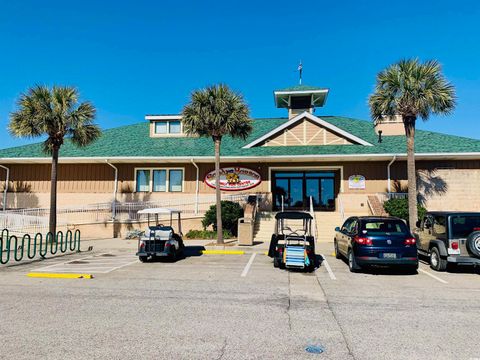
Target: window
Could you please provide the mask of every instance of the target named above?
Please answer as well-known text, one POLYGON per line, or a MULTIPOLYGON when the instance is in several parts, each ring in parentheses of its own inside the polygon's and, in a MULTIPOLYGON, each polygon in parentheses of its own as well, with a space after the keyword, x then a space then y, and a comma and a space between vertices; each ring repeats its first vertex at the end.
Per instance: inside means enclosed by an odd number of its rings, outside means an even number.
POLYGON ((183 192, 183 179, 184 169, 159 169, 155 168, 153 169, 137 169, 135 177, 136 179, 136 192, 183 192))
POLYGON ((451 218, 452 234, 452 238, 467 238, 470 233, 474 231, 480 231, 480 216, 476 215, 459 215, 457 216, 452 216, 451 218))
POLYGON ((446 220, 445 216, 435 216, 434 219, 434 226, 433 224, 434 232, 435 234, 441 236, 441 235, 445 235, 446 231, 446 220))
POLYGON ((150 188, 150 171, 148 170, 137 170, 136 177, 136 191, 139 192, 148 192, 150 188))
POLYGON ((180 121, 170 121, 169 124, 169 133, 172 134, 180 134, 181 132, 181 126, 180 121))
POLYGON ((179 134, 183 133, 182 132, 182 128, 180 120, 170 120, 166 121, 156 121, 154 124, 154 133, 158 135, 179 134))
POLYGON ((408 228, 404 222, 400 220, 364 220, 362 228, 362 234, 378 235, 382 235, 394 233, 395 234, 409 234, 408 228))
POLYGON ((168 133, 167 128, 168 122, 155 122, 155 134, 166 134, 168 133))
POLYGON ((167 188, 166 185, 167 177, 166 175, 167 171, 165 170, 153 170, 153 192, 166 192, 167 188))
POLYGON ((183 175, 183 171, 181 170, 170 170, 169 173, 169 192, 181 192, 182 190, 183 175))

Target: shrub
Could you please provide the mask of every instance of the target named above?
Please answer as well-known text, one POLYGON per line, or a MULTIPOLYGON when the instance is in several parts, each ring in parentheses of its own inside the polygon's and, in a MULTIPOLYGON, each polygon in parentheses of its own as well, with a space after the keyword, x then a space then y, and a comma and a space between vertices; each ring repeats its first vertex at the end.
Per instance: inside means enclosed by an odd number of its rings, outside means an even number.
MULTIPOLYGON (((243 208, 237 203, 230 201, 221 201, 221 205, 222 219, 223 228, 235 236, 237 235, 238 227, 238 219, 243 217, 244 213, 243 208)), ((202 221, 202 224, 205 229, 212 224, 214 230, 216 230, 216 205, 212 205, 207 212, 206 212, 202 221)))
MULTIPOLYGON (((217 231, 205 230, 189 230, 186 235, 185 235, 187 239, 216 239, 217 235, 217 231)), ((232 238, 232 234, 225 230, 223 233, 224 235, 224 239, 232 238)))
MULTIPOLYGON (((408 206, 408 199, 404 198, 403 199, 399 198, 393 198, 395 199, 390 199, 384 202, 383 206, 385 210, 389 215, 393 216, 398 217, 407 221, 408 222, 409 213, 408 206)), ((425 214, 427 210, 419 204, 417 204, 418 214, 418 219, 422 219, 425 214)))

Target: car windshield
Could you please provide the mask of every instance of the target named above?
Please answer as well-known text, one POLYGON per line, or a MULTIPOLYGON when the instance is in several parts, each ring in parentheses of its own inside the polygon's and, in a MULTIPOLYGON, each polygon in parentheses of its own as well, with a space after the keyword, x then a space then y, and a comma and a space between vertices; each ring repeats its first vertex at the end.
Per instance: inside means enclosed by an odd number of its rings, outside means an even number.
POLYGON ((377 219, 373 220, 369 220, 363 221, 362 226, 361 232, 364 234, 375 235, 395 234, 408 234, 408 230, 406 225, 403 221, 399 220, 388 220, 390 219, 380 220, 377 219))
POLYGON ((480 215, 457 215, 451 217, 451 221, 452 235, 453 238, 464 238, 468 237, 468 235, 474 231, 480 230, 480 215))

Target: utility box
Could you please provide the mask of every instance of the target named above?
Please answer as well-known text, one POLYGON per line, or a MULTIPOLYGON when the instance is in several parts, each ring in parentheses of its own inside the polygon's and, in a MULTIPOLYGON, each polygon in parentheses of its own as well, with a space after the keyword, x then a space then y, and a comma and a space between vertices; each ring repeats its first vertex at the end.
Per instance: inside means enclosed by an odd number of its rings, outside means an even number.
POLYGON ((253 231, 254 223, 253 219, 247 218, 242 218, 238 219, 238 244, 241 245, 252 246, 253 244, 253 231))

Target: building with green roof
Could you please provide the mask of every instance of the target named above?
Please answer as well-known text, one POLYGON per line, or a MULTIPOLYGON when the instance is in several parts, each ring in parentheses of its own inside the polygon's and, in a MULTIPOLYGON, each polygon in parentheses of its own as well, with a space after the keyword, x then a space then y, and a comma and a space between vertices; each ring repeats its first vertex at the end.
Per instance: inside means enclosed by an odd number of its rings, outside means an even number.
MULTIPOLYGON (((390 196, 402 196, 406 183, 406 142, 401 119, 393 118, 377 124, 372 122, 344 117, 316 115, 315 110, 325 105, 329 89, 301 85, 274 92, 275 106, 289 110, 285 117, 253 119, 253 131, 246 140, 225 138, 222 143, 222 163, 221 188, 224 194, 259 194, 263 210, 296 209, 309 209, 311 205, 317 211, 344 215, 375 213, 375 198, 380 200, 390 196)), ((180 115, 147 115, 142 122, 105 131, 99 140, 86 148, 76 148, 67 140, 61 149, 58 186, 60 207, 81 205, 112 201, 112 197, 121 202, 163 201, 169 199, 197 199, 214 193, 214 148, 211 139, 185 135, 180 115)), ((416 157, 420 198, 430 210, 479 210, 480 200, 477 189, 480 179, 480 141, 428 131, 416 130, 416 157)), ((4 201, 6 208, 48 207, 51 158, 41 151, 43 146, 39 143, 0 150, 0 180, 4 185, 4 201)))

